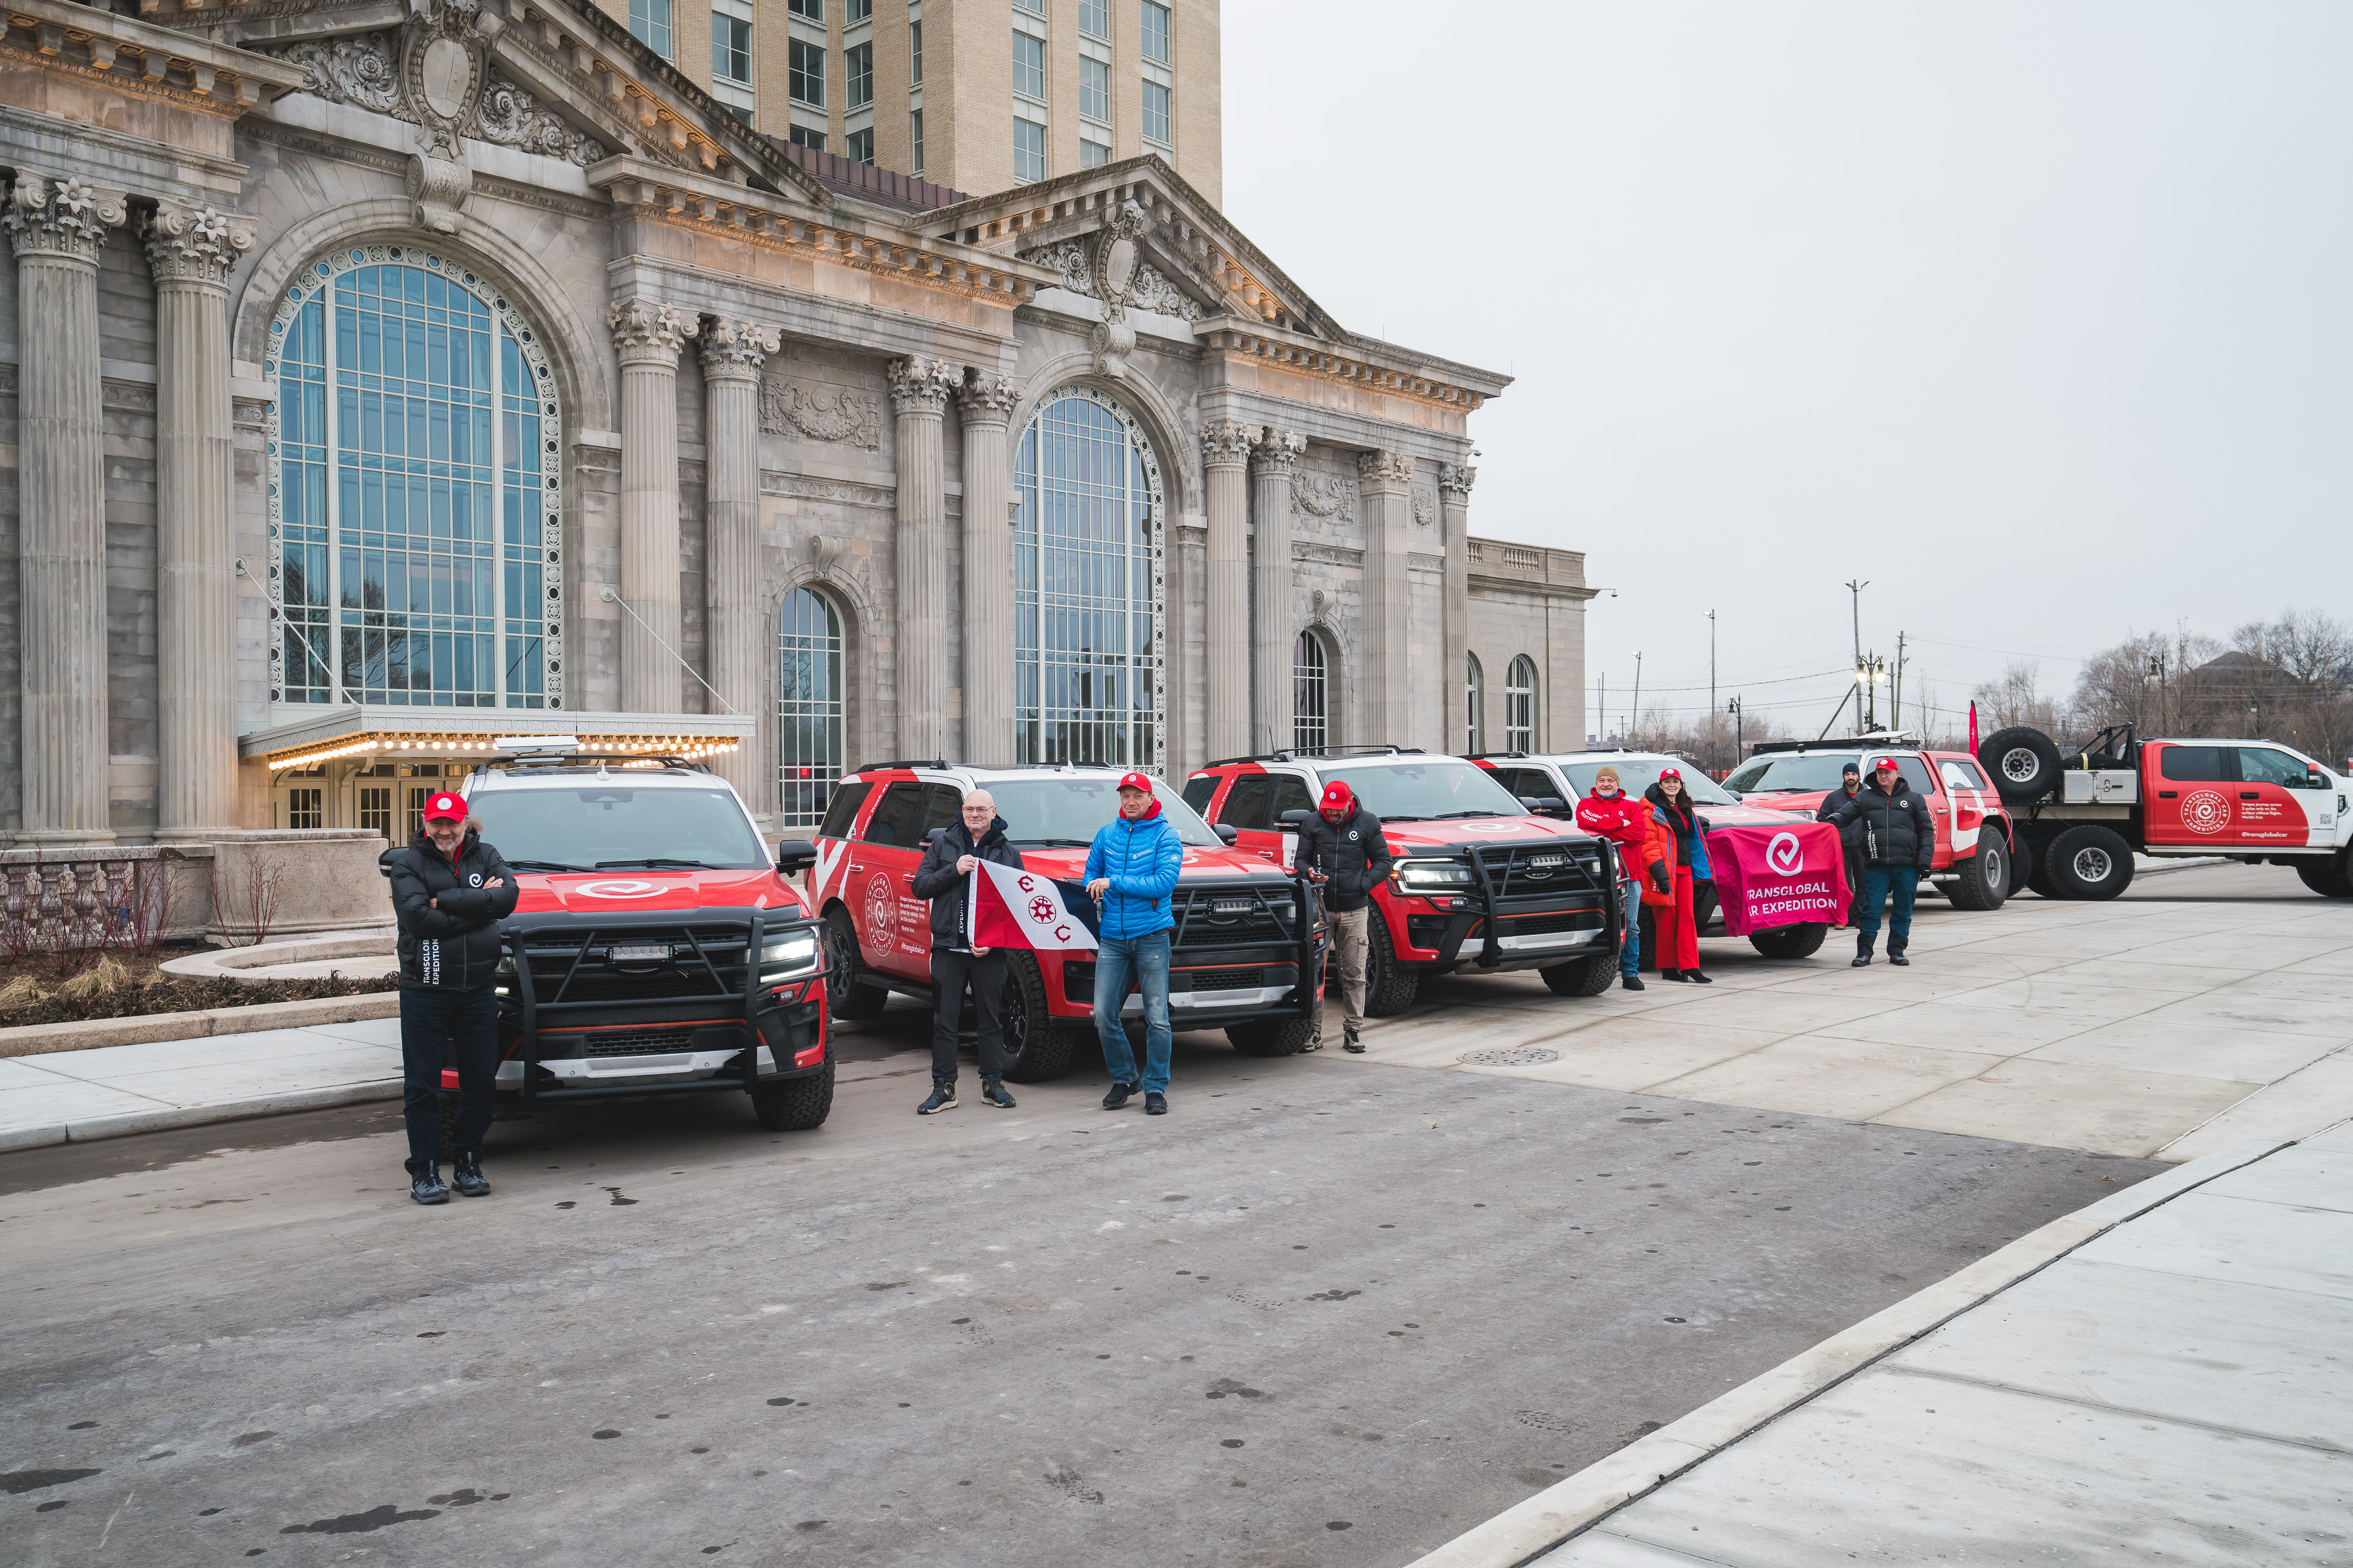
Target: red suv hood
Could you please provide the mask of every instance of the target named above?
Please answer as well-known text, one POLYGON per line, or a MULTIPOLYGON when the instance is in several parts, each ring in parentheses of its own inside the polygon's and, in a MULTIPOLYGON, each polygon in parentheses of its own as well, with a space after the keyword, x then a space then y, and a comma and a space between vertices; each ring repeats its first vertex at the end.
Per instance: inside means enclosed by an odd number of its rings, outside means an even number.
POLYGON ((787 909, 797 915, 803 910, 799 895, 771 868, 716 870, 628 869, 588 873, 518 873, 518 913, 558 911, 591 915, 754 907, 787 909))
POLYGON ((1430 821, 1383 822, 1382 832, 1393 852, 1451 848, 1472 843, 1491 844, 1516 840, 1532 842, 1567 837, 1588 837, 1571 824, 1538 816, 1505 816, 1430 821))
MULTIPOLYGON (((1805 791, 1785 792, 1776 791, 1750 797, 1740 809, 1754 809, 1775 815, 1795 816, 1810 821, 1830 791, 1805 791)), ((1726 816, 1725 808, 1703 806, 1702 811, 1713 820, 1735 826, 1741 819, 1726 816)), ((1759 816, 1757 821, 1761 823, 1768 819, 1759 816)))

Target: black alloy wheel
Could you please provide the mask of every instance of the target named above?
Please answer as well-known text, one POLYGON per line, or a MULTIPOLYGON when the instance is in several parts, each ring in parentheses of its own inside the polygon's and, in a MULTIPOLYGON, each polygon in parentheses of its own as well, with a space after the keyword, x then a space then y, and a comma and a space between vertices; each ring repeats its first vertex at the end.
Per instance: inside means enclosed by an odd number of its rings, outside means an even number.
POLYGON ((1007 951, 1007 976, 999 1011, 1006 1049, 1006 1077, 1018 1083, 1041 1082, 1062 1077, 1070 1069, 1077 1037, 1074 1028, 1057 1022, 1051 1015, 1042 973, 1035 953, 1020 950, 1007 951))
POLYGON ((2120 895, 2130 883, 2134 870, 2131 849, 2119 834, 2103 826, 2082 823, 2061 833, 2052 843, 2045 858, 2047 879, 2061 898, 2085 900, 2105 900, 2120 895))
POLYGON ((827 912, 824 922, 829 963, 827 974, 827 994, 832 1018, 840 1021, 862 1021, 879 1016, 888 1004, 889 989, 868 980, 852 920, 846 910, 838 906, 827 912))

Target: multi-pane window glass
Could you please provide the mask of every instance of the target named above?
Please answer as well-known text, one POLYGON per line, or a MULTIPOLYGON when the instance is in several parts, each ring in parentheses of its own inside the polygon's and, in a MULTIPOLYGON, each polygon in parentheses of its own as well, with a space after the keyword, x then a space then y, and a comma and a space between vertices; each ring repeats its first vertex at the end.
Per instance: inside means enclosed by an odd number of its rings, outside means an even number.
POLYGON ((1109 0, 1079 0, 1078 12, 1079 26, 1082 32, 1095 38, 1109 42, 1110 33, 1109 0))
POLYGON ((845 153, 855 163, 873 163, 873 132, 871 126, 848 133, 845 140, 845 153))
POLYGON ((1476 752, 1482 749, 1481 726, 1483 689, 1483 673, 1476 654, 1471 654, 1467 658, 1465 732, 1467 752, 1476 752))
POLYGON ((1091 140, 1082 139, 1080 145, 1080 164, 1082 169, 1101 167, 1111 161, 1112 149, 1108 146, 1091 140))
POLYGON ((858 45, 846 50, 844 55, 848 108, 854 109, 870 105, 873 99, 873 49, 871 42, 858 45))
POLYGON ((1141 85, 1141 111, 1142 133, 1145 140, 1172 146, 1171 123, 1171 94, 1169 87, 1145 79, 1141 85))
POLYGON ((795 124, 790 127, 788 136, 790 142, 819 153, 827 151, 827 134, 823 132, 795 124))
POLYGON ((1293 711, 1293 748, 1303 752, 1320 752, 1329 745, 1329 713, 1327 661, 1322 641, 1313 632, 1301 632, 1294 647, 1293 711))
POLYGON ((672 0, 629 0, 629 30, 633 36, 666 59, 671 58, 673 6, 672 0))
POLYGON ((518 342, 484 301, 453 279, 422 267, 382 263, 343 271, 295 312, 279 345, 283 702, 534 708, 545 707, 543 627, 546 606, 542 401, 518 342))
POLYGON ((1042 40, 1018 31, 1012 34, 1012 58, 1013 89, 1016 93, 1040 101, 1045 100, 1045 46, 1042 40))
POLYGON ((1102 121, 1109 122, 1109 68, 1104 62, 1082 56, 1080 61, 1080 112, 1084 116, 1102 121))
POLYGON ((1170 13, 1168 8, 1151 0, 1141 0, 1141 20, 1142 51, 1145 58, 1163 64, 1170 64, 1170 13))
POLYGON ((779 619, 779 721, 782 821, 785 827, 813 828, 823 819, 828 798, 843 769, 845 714, 842 631, 839 614, 821 595, 804 587, 786 596, 779 619))
POLYGON ((853 25, 870 20, 871 16, 872 0, 846 0, 845 26, 853 25))
POLYGON ((910 86, 922 86, 923 79, 923 24, 919 20, 910 24, 910 86))
POLYGON ((911 132, 913 151, 911 174, 921 178, 924 171, 923 130, 923 116, 921 109, 911 111, 911 132))
POLYGON ((1018 183, 1031 183, 1046 178, 1046 128, 1028 121, 1017 119, 1014 122, 1015 177, 1018 183))
POLYGON ((392 806, 393 788, 388 785, 363 785, 356 789, 358 825, 362 829, 373 829, 388 840, 392 837, 393 812, 392 806))
POLYGON ((285 826, 291 829, 314 829, 324 827, 323 790, 319 787, 295 787, 287 791, 287 813, 285 826))
POLYGON ((1524 752, 1535 751, 1536 671, 1533 661, 1525 655, 1513 659, 1508 669, 1505 700, 1505 750, 1524 752))
POLYGON ((790 14, 812 22, 822 23, 824 19, 824 0, 787 0, 787 8, 790 14))
POLYGON ((747 86, 751 85, 751 23, 740 18, 714 12, 712 17, 713 77, 747 86))
POLYGON ((792 38, 788 50, 788 91, 793 100, 816 108, 825 104, 824 79, 826 51, 822 47, 792 38))
POLYGON ((1158 761, 1155 668, 1159 594, 1155 581, 1153 491, 1147 450, 1118 414, 1096 397, 1072 387, 1049 397, 1020 438, 1016 462, 1018 501, 1015 564, 1016 743, 1019 761, 1151 767, 1158 761))
POLYGON ((1046 0, 1013 0, 1017 8, 1042 17, 1046 15, 1046 0))

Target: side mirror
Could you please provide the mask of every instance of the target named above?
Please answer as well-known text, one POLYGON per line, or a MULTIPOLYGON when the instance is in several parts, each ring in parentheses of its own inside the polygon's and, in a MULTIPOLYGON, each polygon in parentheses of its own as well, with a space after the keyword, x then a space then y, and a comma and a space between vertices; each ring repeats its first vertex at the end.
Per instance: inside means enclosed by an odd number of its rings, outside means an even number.
POLYGON ((1556 796, 1543 796, 1523 795, 1517 798, 1525 810, 1532 814, 1553 816, 1566 816, 1570 815, 1567 803, 1556 796))
POLYGON ((805 871, 815 864, 818 857, 818 848, 811 841, 788 839, 777 845, 776 869, 780 875, 789 876, 805 871))
POLYGON ((1305 809, 1291 809, 1281 814, 1279 820, 1283 829, 1295 832, 1302 831, 1314 815, 1313 811, 1305 809))
POLYGON ((1216 825, 1213 829, 1223 842, 1229 845, 1235 843, 1239 837, 1240 828, 1230 825, 1216 825))

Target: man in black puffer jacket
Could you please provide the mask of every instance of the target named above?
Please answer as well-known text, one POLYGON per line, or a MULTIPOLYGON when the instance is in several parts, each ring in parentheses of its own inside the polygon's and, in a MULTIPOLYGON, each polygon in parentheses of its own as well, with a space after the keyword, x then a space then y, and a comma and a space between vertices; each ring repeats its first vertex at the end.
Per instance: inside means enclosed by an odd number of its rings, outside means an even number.
POLYGON ((453 1139, 456 1153, 452 1182, 465 1196, 487 1195, 491 1189, 480 1171, 481 1144, 492 1120, 496 1063, 495 970, 503 951, 497 922, 513 912, 519 893, 511 872, 494 847, 482 842, 462 796, 438 792, 426 804, 422 828, 407 847, 386 849, 378 864, 389 881, 397 924, 406 1121, 413 1198, 419 1204, 443 1204, 449 1194, 439 1174, 439 1098, 446 1055, 455 1054, 462 1096, 453 1139))
POLYGON ((1833 810, 1828 819, 1844 833, 1850 823, 1860 823, 1863 847, 1862 896, 1858 913, 1858 951, 1852 966, 1863 967, 1870 963, 1883 906, 1892 889, 1894 895, 1888 948, 1890 963, 1900 967, 1909 963, 1905 954, 1918 879, 1931 869, 1935 847, 1934 826, 1927 806, 1901 776, 1894 756, 1877 758, 1871 779, 1856 794, 1833 810))
POLYGON ((983 1102, 996 1109, 1013 1109, 1016 1102, 1002 1086, 1005 1053, 1000 1005, 1006 980, 1007 960, 1004 950, 973 946, 967 928, 970 901, 969 880, 981 860, 1022 870, 1024 859, 1007 838, 1008 825, 997 813, 991 795, 976 788, 964 796, 958 821, 933 833, 911 887, 916 896, 931 900, 931 971, 935 992, 932 1095, 918 1108, 919 1114, 934 1114, 955 1108, 961 1005, 968 985, 973 998, 977 1027, 983 1102))
MULTIPOLYGON (((1861 876, 1862 868, 1862 826, 1859 817, 1847 823, 1840 828, 1843 870, 1850 895, 1850 911, 1846 924, 1852 927, 1861 900, 1861 876)), ((1835 813, 1857 794, 1862 786, 1859 764, 1851 762, 1842 766, 1840 789, 1827 793, 1818 809, 1816 821, 1830 823, 1835 813)))
POLYGON ((1390 873, 1393 860, 1378 816, 1361 805, 1347 784, 1335 779, 1326 785, 1316 814, 1300 830, 1296 864, 1321 890, 1333 953, 1340 972, 1344 1015, 1344 1050, 1361 1055, 1369 925, 1384 917, 1372 905, 1372 893, 1390 873))

